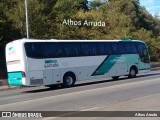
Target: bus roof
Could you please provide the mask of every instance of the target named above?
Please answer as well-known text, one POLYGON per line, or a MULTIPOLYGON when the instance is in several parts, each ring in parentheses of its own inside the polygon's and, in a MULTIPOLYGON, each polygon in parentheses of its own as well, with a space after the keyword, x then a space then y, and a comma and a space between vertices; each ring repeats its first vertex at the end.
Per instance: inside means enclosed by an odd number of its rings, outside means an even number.
POLYGON ((22 38, 24 39, 20 39, 12 41, 13 42, 144 42, 140 40, 133 40, 129 39, 125 40, 64 40, 52 39, 48 40, 50 39, 46 40, 41 39, 43 40, 37 39, 30 39, 22 38))

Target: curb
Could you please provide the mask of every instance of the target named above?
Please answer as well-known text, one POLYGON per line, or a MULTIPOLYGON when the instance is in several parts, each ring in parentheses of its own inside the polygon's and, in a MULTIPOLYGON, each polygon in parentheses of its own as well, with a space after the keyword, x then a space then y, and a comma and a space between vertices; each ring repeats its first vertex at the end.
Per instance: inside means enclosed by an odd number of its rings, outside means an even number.
POLYGON ((7 80, 6 79, 4 80, 0 80, 0 91, 4 91, 9 90, 19 89, 23 87, 15 86, 11 86, 9 85, 7 80))
POLYGON ((9 86, 5 85, 6 86, 0 86, 0 91, 12 90, 17 89, 21 89, 22 87, 13 86, 9 86))
POLYGON ((151 72, 152 71, 160 70, 160 67, 154 67, 156 68, 151 68, 151 72))
POLYGON ((5 85, 8 86, 9 86, 8 83, 9 82, 5 79, 6 80, 0 80, 0 87, 5 85))

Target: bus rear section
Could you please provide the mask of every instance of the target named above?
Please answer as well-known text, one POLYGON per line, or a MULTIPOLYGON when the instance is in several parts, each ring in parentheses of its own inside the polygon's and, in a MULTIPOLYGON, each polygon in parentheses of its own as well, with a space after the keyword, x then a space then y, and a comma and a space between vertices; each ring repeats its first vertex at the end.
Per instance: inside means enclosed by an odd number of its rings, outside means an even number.
POLYGON ((7 67, 8 81, 9 85, 14 86, 22 86, 23 84, 24 79, 23 81, 24 78, 25 80, 25 74, 24 70, 25 71, 24 67, 23 58, 24 58, 22 52, 22 45, 20 44, 20 40, 16 40, 16 41, 11 42, 6 45, 6 61, 7 67))

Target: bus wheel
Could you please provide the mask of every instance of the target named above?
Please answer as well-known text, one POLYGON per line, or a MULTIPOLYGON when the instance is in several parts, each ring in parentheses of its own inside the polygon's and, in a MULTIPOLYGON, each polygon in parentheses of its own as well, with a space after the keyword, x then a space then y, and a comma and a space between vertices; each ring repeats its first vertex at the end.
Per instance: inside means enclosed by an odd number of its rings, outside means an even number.
POLYGON ((63 78, 63 86, 66 87, 72 87, 75 83, 76 79, 74 75, 69 73, 70 74, 65 74, 63 78))
POLYGON ((129 76, 127 77, 131 78, 135 78, 137 74, 137 70, 136 67, 131 67, 130 69, 129 76))
POLYGON ((119 76, 115 76, 111 78, 113 78, 113 80, 118 80, 119 78, 119 76))

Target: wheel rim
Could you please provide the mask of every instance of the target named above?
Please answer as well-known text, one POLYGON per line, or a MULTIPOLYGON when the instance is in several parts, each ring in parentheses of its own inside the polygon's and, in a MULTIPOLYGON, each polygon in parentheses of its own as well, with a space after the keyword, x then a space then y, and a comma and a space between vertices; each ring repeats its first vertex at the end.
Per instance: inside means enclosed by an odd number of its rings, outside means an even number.
POLYGON ((134 69, 132 69, 130 74, 132 75, 130 76, 135 76, 136 72, 134 69))
POLYGON ((73 81, 73 78, 69 76, 66 78, 66 84, 68 85, 72 85, 73 81))

